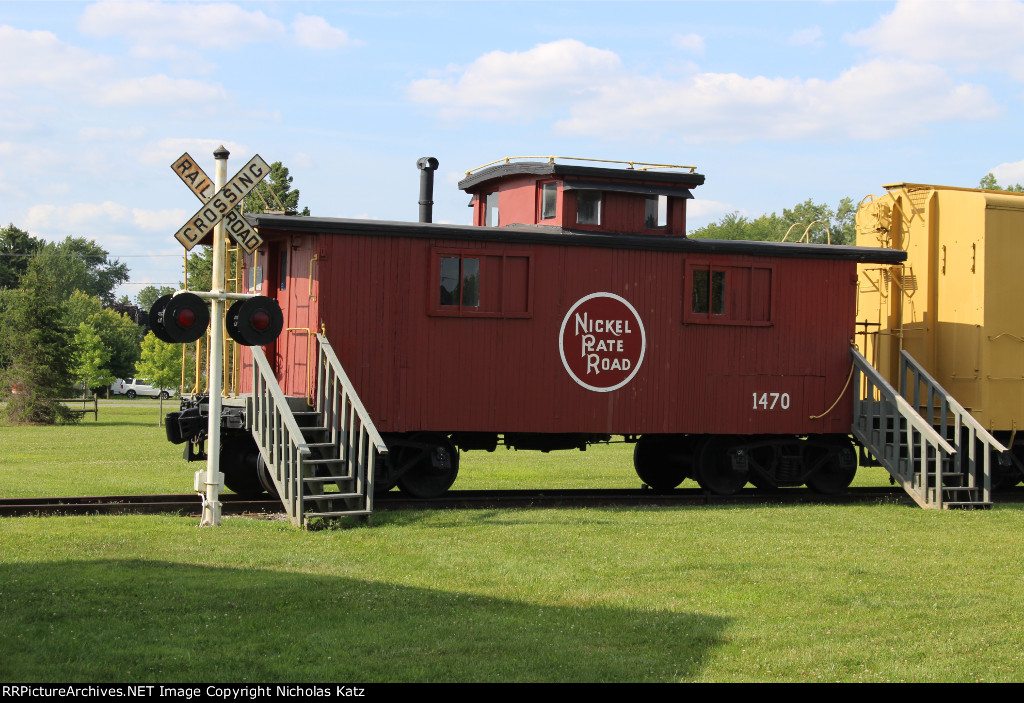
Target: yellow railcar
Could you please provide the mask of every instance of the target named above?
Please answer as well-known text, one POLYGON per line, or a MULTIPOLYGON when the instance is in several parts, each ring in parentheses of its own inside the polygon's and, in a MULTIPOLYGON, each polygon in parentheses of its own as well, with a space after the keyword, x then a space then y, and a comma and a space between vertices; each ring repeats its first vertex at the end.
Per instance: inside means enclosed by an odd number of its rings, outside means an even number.
POLYGON ((1003 479, 1021 476, 1024 455, 1024 399, 1024 194, 919 184, 899 183, 884 186, 886 194, 864 198, 857 214, 857 244, 906 250, 906 264, 891 266, 859 265, 857 344, 867 357, 893 385, 899 387, 899 351, 906 350, 988 430, 1014 450, 1015 465, 1003 479))

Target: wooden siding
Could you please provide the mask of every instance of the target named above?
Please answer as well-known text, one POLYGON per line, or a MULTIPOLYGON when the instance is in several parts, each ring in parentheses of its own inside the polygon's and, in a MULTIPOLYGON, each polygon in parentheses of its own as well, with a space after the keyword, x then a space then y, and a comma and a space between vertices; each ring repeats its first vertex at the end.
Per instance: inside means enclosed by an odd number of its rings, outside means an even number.
MULTIPOLYGON (((811 420, 809 415, 822 413, 843 389, 850 367, 849 349, 854 317, 855 264, 850 261, 701 254, 718 265, 772 268, 771 323, 766 325, 683 323, 688 253, 672 252, 332 233, 306 236, 297 248, 289 235, 288 284, 279 297, 288 327, 315 328, 320 322, 379 430, 386 432, 422 430, 444 431, 642 433, 848 433, 852 418, 849 394, 823 419, 811 420), (595 292, 612 293, 629 301, 640 315, 646 331, 646 354, 635 378, 616 391, 594 392, 576 383, 561 363, 558 341, 563 318, 576 301, 595 292), (433 258, 443 251, 515 254, 528 261, 532 313, 525 317, 438 316, 430 313, 439 290, 433 258), (778 394, 775 409, 755 407, 761 394, 778 394), (320 254, 313 266, 315 302, 308 292, 309 257, 320 254), (788 408, 781 408, 782 393, 788 398, 788 408)), ((305 394, 306 337, 293 333, 279 341, 279 373, 287 394, 305 394)), ((263 231, 269 245, 278 240, 272 231, 263 231)))

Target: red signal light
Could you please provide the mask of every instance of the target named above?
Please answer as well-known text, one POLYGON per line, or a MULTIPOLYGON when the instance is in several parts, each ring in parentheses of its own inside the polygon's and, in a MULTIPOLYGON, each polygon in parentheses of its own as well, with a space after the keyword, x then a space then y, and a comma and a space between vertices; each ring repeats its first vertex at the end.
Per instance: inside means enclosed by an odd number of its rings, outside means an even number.
POLYGON ((270 314, 263 310, 259 310, 251 316, 251 323, 253 328, 259 331, 264 331, 270 326, 271 322, 270 314))
POLYGON ((194 312, 189 309, 182 309, 177 314, 176 321, 181 327, 188 328, 192 327, 195 323, 196 317, 194 312))

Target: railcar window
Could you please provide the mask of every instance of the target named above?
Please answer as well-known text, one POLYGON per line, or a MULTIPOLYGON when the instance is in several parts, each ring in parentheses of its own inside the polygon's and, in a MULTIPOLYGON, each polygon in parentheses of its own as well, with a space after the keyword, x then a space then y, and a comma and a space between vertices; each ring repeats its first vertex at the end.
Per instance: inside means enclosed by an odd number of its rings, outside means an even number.
POLYGON ((703 314, 722 315, 725 310, 725 294, 726 276, 725 271, 693 270, 692 308, 692 313, 703 314))
POLYGON ((532 283, 531 254, 522 252, 482 252, 478 250, 460 252, 435 250, 431 276, 431 288, 429 314, 434 315, 469 317, 502 317, 519 318, 532 316, 532 283))
POLYGON ((663 229, 667 228, 668 207, 668 197, 664 195, 652 195, 645 198, 645 227, 648 229, 663 229))
POLYGON ((461 296, 460 285, 461 280, 459 271, 460 267, 460 257, 441 257, 440 282, 440 305, 445 306, 455 306, 459 305, 461 296))
POLYGON ((709 264, 693 264, 687 267, 687 275, 691 282, 687 294, 689 299, 684 301, 684 322, 759 325, 771 324, 772 290, 772 271, 771 267, 751 266, 713 266, 709 264))
POLYGON ((541 219, 550 219, 556 217, 557 191, 557 183, 552 182, 542 184, 542 204, 541 219))
POLYGON ((602 192, 597 190, 577 190, 577 224, 601 225, 601 200, 602 192))
POLYGON ((480 260, 477 258, 462 258, 462 298, 461 303, 463 307, 479 307, 480 301, 480 260))
POLYGON ((499 223, 498 197, 498 192, 494 192, 486 195, 485 204, 485 226, 492 226, 497 227, 499 223))
POLYGON ((288 274, 287 259, 287 250, 282 250, 280 254, 279 273, 279 290, 285 290, 286 288, 288 274))

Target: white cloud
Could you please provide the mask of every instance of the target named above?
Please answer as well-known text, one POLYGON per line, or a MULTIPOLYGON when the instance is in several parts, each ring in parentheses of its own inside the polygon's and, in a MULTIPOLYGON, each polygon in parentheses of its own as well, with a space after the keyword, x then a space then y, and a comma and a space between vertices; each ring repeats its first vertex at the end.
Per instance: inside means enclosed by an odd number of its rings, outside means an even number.
POLYGON ((606 78, 622 73, 621 60, 613 52, 590 47, 576 40, 566 39, 536 46, 525 52, 491 52, 477 59, 456 78, 422 79, 409 85, 408 95, 415 102, 441 106, 442 116, 454 117, 481 112, 487 117, 511 119, 544 110, 547 105, 564 103, 567 99, 578 100, 587 96, 597 96, 606 78))
POLYGON ((705 42, 703 37, 694 33, 690 33, 685 35, 674 35, 671 41, 674 47, 693 53, 701 55, 705 54, 705 42))
POLYGON ((996 177, 998 183, 1004 187, 1018 183, 1024 183, 1024 161, 1003 163, 991 169, 992 174, 996 177))
POLYGON ((21 30, 5 25, 0 27, 0 87, 16 87, 29 86, 47 89, 72 89, 83 83, 90 84, 94 82, 94 76, 109 73, 115 69, 115 60, 70 45, 61 41, 51 32, 21 30))
POLYGON ((882 16, 875 25, 846 37, 850 43, 867 47, 875 53, 949 65, 961 71, 1008 71, 1020 80, 1024 78, 1024 4, 1016 0, 992 0, 982 3, 971 0, 961 0, 938 3, 924 0, 900 0, 890 14, 882 16))
POLYGON ((193 212, 183 209, 174 209, 152 210, 133 208, 131 212, 133 224, 145 230, 160 232, 175 232, 193 212))
MULTIPOLYGON (((63 42, 50 32, 26 31, 0 25, 0 87, 8 87, 26 93, 32 90, 46 91, 48 98, 58 96, 64 99, 103 106, 127 107, 160 104, 189 104, 202 100, 206 106, 224 100, 225 92, 222 87, 194 80, 171 78, 165 75, 125 77, 118 63, 111 57, 98 55, 63 42)), ((30 110, 46 109, 28 100, 30 110)))
POLYGON ((171 78, 165 75, 149 76, 112 81, 100 86, 92 96, 93 100, 100 105, 110 107, 170 105, 186 108, 205 109, 225 99, 227 93, 220 85, 216 86, 196 80, 171 78))
POLYGON ((127 221, 130 217, 129 208, 110 201, 100 203, 76 203, 69 205, 35 205, 30 208, 25 223, 26 228, 30 230, 51 230, 66 231, 83 229, 87 231, 102 229, 103 224, 127 221))
POLYGON ((359 43, 351 40, 345 31, 331 26, 323 17, 306 15, 299 13, 293 23, 292 26, 296 42, 301 46, 312 49, 332 49, 350 45, 355 45, 359 43))
POLYGON ((985 87, 957 82, 937 66, 906 61, 878 60, 852 67, 831 80, 739 75, 735 73, 695 73, 669 79, 656 75, 642 75, 626 70, 616 54, 563 39, 520 53, 493 52, 482 56, 455 77, 414 81, 407 94, 416 102, 437 106, 441 118, 507 119, 548 115, 560 134, 615 139, 655 139, 668 135, 690 142, 835 138, 877 139, 944 119, 974 120, 994 117, 999 111, 985 87))
POLYGON ((187 3, 127 2, 105 0, 86 7, 79 21, 79 30, 85 34, 101 37, 118 36, 132 42, 134 55, 149 58, 163 57, 178 58, 184 57, 181 47, 185 46, 203 49, 236 49, 249 43, 280 40, 286 35, 286 29, 280 21, 268 17, 261 11, 248 11, 234 4, 222 3, 187 3))

